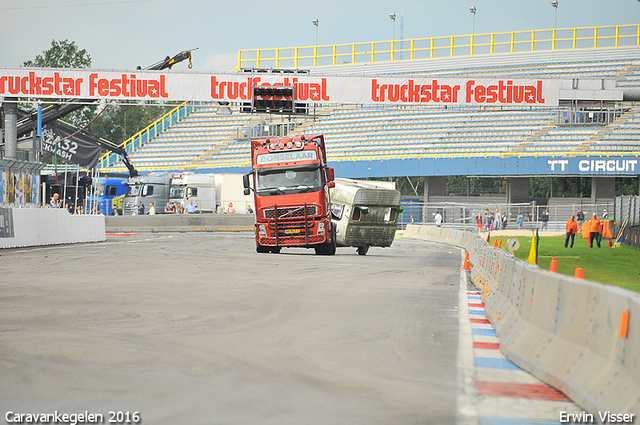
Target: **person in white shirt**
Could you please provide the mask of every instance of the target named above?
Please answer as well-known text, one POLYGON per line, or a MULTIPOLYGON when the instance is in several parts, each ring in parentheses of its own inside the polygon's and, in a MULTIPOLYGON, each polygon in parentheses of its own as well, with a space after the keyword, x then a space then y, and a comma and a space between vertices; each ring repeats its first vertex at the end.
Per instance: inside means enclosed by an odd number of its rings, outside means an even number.
POLYGON ((443 219, 441 214, 439 213, 441 212, 436 212, 435 217, 436 228, 437 227, 441 227, 443 219))

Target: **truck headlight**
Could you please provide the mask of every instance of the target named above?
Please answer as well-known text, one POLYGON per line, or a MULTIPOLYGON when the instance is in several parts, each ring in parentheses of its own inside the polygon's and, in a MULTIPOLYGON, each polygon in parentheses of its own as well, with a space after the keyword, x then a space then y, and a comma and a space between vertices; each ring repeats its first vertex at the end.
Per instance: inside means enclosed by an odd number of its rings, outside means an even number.
POLYGON ((262 237, 267 237, 267 234, 265 225, 260 225, 258 226, 259 236, 262 237))
POLYGON ((324 222, 320 222, 318 225, 318 234, 325 234, 325 224, 324 222))

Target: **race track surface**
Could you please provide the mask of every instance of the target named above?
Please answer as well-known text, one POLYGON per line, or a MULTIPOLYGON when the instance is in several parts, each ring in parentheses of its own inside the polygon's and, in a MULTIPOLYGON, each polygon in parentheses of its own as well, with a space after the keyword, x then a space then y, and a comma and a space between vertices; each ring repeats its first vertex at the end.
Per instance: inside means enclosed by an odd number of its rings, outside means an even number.
POLYGON ((104 243, 0 251, 0 412, 35 413, 100 413, 108 423, 108 412, 139 412, 143 424, 395 424, 456 423, 457 369, 459 316, 460 251, 444 246, 400 239, 391 248, 372 248, 367 256, 358 256, 353 248, 339 248, 336 256, 315 256, 313 250, 283 249, 282 254, 257 254, 250 233, 158 234, 111 237, 104 243))

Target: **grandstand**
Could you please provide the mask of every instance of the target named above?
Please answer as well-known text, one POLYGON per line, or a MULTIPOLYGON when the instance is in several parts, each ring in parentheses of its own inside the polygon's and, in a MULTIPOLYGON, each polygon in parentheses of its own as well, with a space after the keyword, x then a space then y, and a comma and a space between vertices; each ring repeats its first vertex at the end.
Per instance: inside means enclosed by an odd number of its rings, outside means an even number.
MULTIPOLYGON (((509 51, 500 51, 498 43, 489 50, 481 35, 468 41, 469 53, 460 55, 453 36, 450 46, 442 49, 451 53, 448 57, 439 57, 434 47, 426 58, 398 60, 400 51, 413 58, 418 53, 404 49, 391 52, 387 60, 357 61, 355 44, 348 63, 339 64, 339 53, 335 53, 330 65, 316 65, 322 62, 319 48, 315 48, 309 73, 319 75, 358 75, 439 77, 547 79, 614 79, 616 90, 623 92, 625 101, 561 99, 558 107, 525 106, 364 105, 316 104, 313 115, 292 117, 240 113, 241 104, 230 104, 232 115, 220 115, 218 102, 189 103, 186 113, 169 126, 143 143, 128 141, 132 161, 140 170, 199 170, 223 167, 239 173, 248 169, 251 138, 285 135, 291 131, 326 134, 328 159, 336 164, 432 158, 498 158, 604 156, 637 157, 640 152, 640 110, 634 101, 640 100, 640 30, 638 26, 613 27, 616 34, 627 34, 614 39, 610 27, 594 28, 594 36, 577 36, 583 29, 557 30, 573 34, 573 46, 566 47, 571 37, 527 40, 531 48, 523 51, 513 40, 509 51), (533 47, 546 42, 547 48, 533 47)), ((260 50, 253 62, 240 55, 239 66, 283 66, 282 62, 267 59, 270 55, 260 50)), ((399 169, 406 175, 427 175, 419 166, 410 171, 389 167, 385 172, 390 177, 399 169)), ((104 171, 120 167, 111 155, 102 158, 101 167, 104 171)), ((448 174, 474 175, 467 167, 451 167, 448 174)), ((300 65, 304 58, 295 57, 290 63, 300 65)), ((527 173, 545 175, 547 168, 527 173)), ((285 61, 285 55, 278 53, 270 56, 285 61)), ((363 169, 368 167, 353 167, 345 170, 363 169)), ((486 171, 480 171, 475 175, 487 175, 486 171)), ((347 177, 364 177, 354 173, 347 177)))

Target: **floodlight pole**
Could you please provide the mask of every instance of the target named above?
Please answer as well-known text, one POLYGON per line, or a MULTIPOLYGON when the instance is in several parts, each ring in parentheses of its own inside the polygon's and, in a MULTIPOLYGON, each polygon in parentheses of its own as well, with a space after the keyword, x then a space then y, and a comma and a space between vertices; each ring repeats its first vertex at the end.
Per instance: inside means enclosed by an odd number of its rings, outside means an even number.
POLYGON ((393 28, 392 33, 391 53, 391 58, 392 62, 394 60, 395 46, 395 27, 396 15, 397 14, 393 13, 389 15, 389 18, 393 21, 392 28, 393 28))
POLYGON ((558 6, 558 2, 557 0, 553 0, 551 3, 552 6, 555 10, 554 27, 554 31, 557 27, 557 18, 558 6))
POLYGON ((473 6, 471 7, 470 8, 470 12, 473 16, 472 31, 470 46, 470 52, 472 56, 474 53, 475 26, 476 8, 477 7, 473 6))
POLYGON ((472 27, 472 35, 476 34, 475 33, 475 22, 476 12, 476 8, 477 7, 474 6, 470 7, 470 12, 473 16, 472 27))
POLYGON ((318 19, 314 19, 313 21, 312 19, 312 23, 316 28, 316 40, 315 44, 317 47, 318 43, 318 33, 319 21, 318 19))

